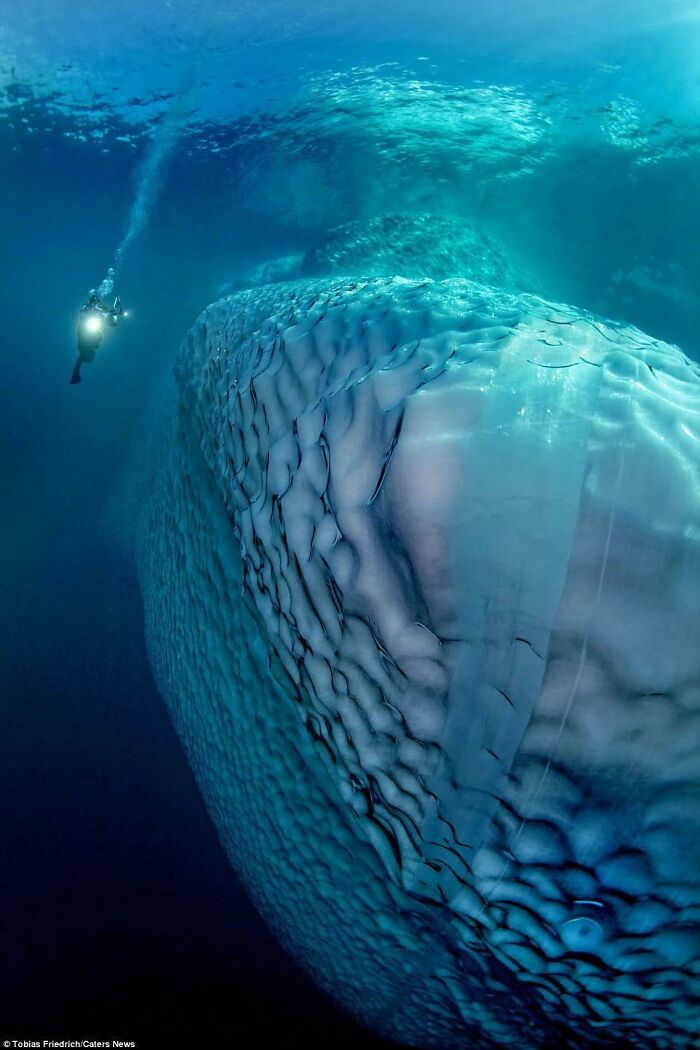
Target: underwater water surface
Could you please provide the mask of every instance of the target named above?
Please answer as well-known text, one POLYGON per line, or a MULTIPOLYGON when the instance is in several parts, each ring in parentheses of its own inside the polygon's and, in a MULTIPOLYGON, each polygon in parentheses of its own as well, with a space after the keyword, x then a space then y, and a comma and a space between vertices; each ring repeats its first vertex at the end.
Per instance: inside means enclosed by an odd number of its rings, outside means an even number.
POLYGON ((700 1031, 698 889, 698 366, 700 359, 700 15, 689 2, 386 2, 155 3, 30 0, 0 6, 2 577, 3 960, 0 1038, 134 1038, 140 1045, 349 1046, 693 1047, 700 1031), (72 387, 77 312, 92 287, 121 298, 128 311, 72 387))

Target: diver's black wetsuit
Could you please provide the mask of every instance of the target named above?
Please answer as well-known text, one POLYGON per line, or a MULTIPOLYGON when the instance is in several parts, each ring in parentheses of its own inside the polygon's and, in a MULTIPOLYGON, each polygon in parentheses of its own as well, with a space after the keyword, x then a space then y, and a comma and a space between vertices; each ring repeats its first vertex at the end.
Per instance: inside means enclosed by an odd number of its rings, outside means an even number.
POLYGON ((115 299, 114 305, 111 310, 103 303, 95 292, 91 292, 87 302, 81 307, 77 330, 77 336, 78 356, 69 383, 74 384, 81 382, 80 370, 83 363, 91 363, 95 358, 97 350, 103 338, 105 326, 114 327, 123 312, 119 298, 115 299), (92 318, 96 319, 100 322, 91 330, 89 323, 92 318))

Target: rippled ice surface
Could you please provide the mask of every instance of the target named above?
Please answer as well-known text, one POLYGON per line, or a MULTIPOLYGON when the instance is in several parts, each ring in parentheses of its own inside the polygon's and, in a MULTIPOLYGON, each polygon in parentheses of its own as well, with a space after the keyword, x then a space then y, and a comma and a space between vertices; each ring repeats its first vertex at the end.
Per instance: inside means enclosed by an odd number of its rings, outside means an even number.
MULTIPOLYGON (((416 1045, 687 1047, 698 1037, 698 698, 699 374, 700 119, 697 84, 700 20, 689 4, 462 4, 334 4, 309 3, 113 5, 109 21, 86 5, 32 2, 6 16, 0 44, 1 133, 14 170, 36 180, 36 201, 64 169, 67 225, 95 234, 54 283, 75 300, 102 277, 124 232, 149 145, 171 129, 117 280, 136 309, 132 325, 86 375, 85 388, 115 445, 144 447, 139 417, 165 402, 127 488, 153 667, 222 841, 264 917, 315 979, 352 1013, 382 1033, 416 1045)), ((111 508, 122 482, 101 492, 111 508)))

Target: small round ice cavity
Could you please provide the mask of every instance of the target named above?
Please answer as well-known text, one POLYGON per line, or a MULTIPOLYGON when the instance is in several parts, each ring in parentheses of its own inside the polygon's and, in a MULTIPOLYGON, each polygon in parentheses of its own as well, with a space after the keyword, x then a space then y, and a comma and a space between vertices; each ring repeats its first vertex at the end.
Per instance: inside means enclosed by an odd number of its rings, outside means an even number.
POLYGON ((605 940, 607 935, 608 920, 605 907, 600 902, 579 900, 574 902, 572 910, 572 917, 564 922, 560 929, 560 937, 565 946, 573 952, 581 952, 596 951, 605 940))

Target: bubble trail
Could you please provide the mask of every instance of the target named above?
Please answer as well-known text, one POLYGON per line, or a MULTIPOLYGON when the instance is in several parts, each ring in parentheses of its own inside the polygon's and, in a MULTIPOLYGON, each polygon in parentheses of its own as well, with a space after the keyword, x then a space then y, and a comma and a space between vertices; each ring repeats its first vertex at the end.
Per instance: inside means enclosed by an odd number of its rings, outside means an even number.
POLYGON ((112 294, 115 280, 128 250, 145 228, 154 204, 162 187, 170 160, 189 111, 188 103, 194 84, 194 63, 157 128, 139 171, 136 195, 130 211, 126 232, 116 248, 112 262, 99 286, 100 297, 104 299, 112 294))

